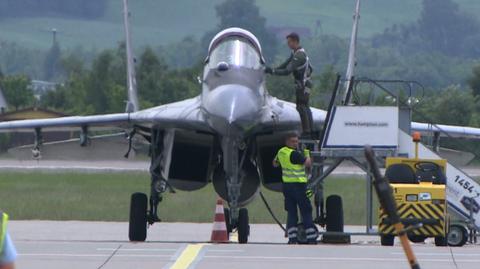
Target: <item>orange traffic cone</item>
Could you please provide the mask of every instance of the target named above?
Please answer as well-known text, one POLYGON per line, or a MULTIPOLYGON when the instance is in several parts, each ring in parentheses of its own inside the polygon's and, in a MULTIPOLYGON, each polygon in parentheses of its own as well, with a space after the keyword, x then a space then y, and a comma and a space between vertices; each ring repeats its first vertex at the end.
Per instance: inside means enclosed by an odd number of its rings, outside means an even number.
POLYGON ((227 243, 229 242, 227 229, 225 219, 224 209, 223 205, 223 201, 220 197, 217 200, 214 220, 213 227, 211 235, 211 240, 209 240, 213 243, 227 243))

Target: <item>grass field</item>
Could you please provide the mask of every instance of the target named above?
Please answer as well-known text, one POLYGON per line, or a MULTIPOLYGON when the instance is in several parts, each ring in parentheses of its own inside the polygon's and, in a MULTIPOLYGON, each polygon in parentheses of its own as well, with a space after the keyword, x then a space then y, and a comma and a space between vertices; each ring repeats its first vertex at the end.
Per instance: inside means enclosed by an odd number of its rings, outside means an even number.
MULTIPOLYGON (((88 220, 111 221, 127 221, 129 212, 129 200, 131 193, 138 191, 148 192, 149 186, 149 179, 147 173, 89 174, 61 173, 11 173, 0 174, 0 208, 9 213, 13 219, 19 220, 32 219, 55 220, 88 220)), ((212 222, 215 205, 216 197, 211 184, 203 189, 195 192, 178 192, 174 194, 167 194, 160 207, 159 216, 166 222, 184 221, 189 222, 212 222)), ((325 188, 327 194, 340 194, 344 200, 345 224, 363 224, 365 220, 365 181, 360 179, 334 177, 327 180, 325 188)), ((250 217, 252 223, 269 223, 273 221, 259 197, 248 206, 250 217)), ((265 196, 280 219, 285 219, 285 213, 283 209, 283 195, 264 190, 265 196)))
MULTIPOLYGON (((52 28, 59 29, 59 39, 63 47, 74 47, 78 45, 82 45, 87 48, 104 48, 116 46, 117 42, 123 39, 121 0, 104 0, 109 2, 107 11, 103 18, 90 21, 79 19, 52 17, 36 18, 19 18, 3 19, 0 23, 1 39, 16 42, 24 46, 44 49, 51 46, 51 35, 48 31, 52 28)), ((130 1, 132 16, 132 29, 136 47, 147 45, 155 46, 176 41, 187 35, 201 36, 205 32, 214 28, 217 22, 214 6, 224 0, 197 1, 193 0, 161 1, 154 0, 144 0, 140 1, 130 1)), ((297 26, 310 28, 313 32, 317 20, 321 20, 323 33, 334 33, 341 36, 348 36, 351 30, 354 1, 322 0, 256 0, 262 15, 266 17, 268 26, 297 26)), ((362 9, 360 36, 365 37, 381 32, 387 27, 395 23, 404 23, 414 21, 418 18, 421 10, 421 0, 363 0, 362 9)), ((475 15, 480 9, 480 1, 474 0, 456 0, 461 8, 475 15)))

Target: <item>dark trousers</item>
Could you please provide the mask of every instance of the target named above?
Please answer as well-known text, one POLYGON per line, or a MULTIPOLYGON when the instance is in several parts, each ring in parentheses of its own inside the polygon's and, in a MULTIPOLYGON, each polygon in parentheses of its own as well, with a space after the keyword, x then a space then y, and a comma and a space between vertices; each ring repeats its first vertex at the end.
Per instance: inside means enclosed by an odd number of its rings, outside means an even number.
POLYGON ((306 87, 300 85, 296 85, 296 108, 300 116, 302 124, 302 130, 304 134, 310 134, 312 131, 313 121, 312 117, 312 113, 309 106, 309 98, 310 94, 308 88, 304 88, 306 87))
POLYGON ((298 213, 297 208, 300 209, 301 218, 306 231, 307 239, 312 240, 316 240, 318 234, 313 222, 312 217, 312 207, 310 201, 307 197, 306 192, 306 183, 283 183, 283 192, 285 199, 285 208, 287 211, 287 231, 289 240, 296 240, 297 236, 298 213))

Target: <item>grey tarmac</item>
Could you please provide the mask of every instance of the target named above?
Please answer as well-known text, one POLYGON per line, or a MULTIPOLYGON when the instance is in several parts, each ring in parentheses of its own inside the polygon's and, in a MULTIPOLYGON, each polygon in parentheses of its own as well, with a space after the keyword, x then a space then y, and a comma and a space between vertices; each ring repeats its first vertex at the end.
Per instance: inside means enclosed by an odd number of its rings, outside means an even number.
MULTIPOLYGON (((298 245, 288 246, 282 232, 277 226, 269 224, 252 224, 249 244, 241 245, 236 243, 224 244, 209 244, 212 224, 182 223, 164 223, 156 224, 149 229, 147 243, 132 243, 127 240, 128 223, 120 222, 41 221, 12 221, 8 227, 19 252, 18 268, 129 268, 200 268, 223 269, 246 268, 250 269, 265 268, 408 268, 402 249, 396 241, 395 247, 381 247, 377 236, 353 236, 351 245, 333 245, 321 244, 313 246, 298 245)), ((468 245, 461 248, 435 247, 432 241, 428 241, 424 244, 415 244, 414 248, 422 268, 480 268, 480 246, 468 245)), ((347 226, 346 230, 354 232, 363 231, 361 226, 347 226)))

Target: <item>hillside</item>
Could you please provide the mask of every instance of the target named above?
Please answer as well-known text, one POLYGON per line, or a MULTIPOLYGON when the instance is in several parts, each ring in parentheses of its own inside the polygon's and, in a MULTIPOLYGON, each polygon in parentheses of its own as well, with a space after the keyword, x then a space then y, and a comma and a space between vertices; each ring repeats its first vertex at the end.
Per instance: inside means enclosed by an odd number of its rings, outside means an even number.
MULTIPOLYGON (((103 48, 115 46, 117 42, 123 38, 121 0, 108 0, 108 8, 103 18, 92 21, 62 17, 18 18, 3 19, 0 23, 1 40, 14 41, 26 47, 43 48, 48 48, 51 44, 52 37, 49 29, 55 28, 59 30, 59 39, 63 47, 73 47, 81 45, 87 48, 103 48)), ((185 36, 190 35, 200 36, 215 25, 216 21, 214 6, 223 0, 211 0, 207 1, 187 0, 166 1, 152 0, 137 0, 130 3, 132 15, 132 28, 136 46, 150 45, 154 46, 178 40, 185 36)), ((298 0, 294 1, 280 0, 256 0, 257 4, 266 18, 269 26, 286 26, 307 27, 314 33, 316 21, 320 20, 322 33, 334 33, 341 36, 348 36, 350 32, 354 0, 298 0)), ((360 36, 366 37, 382 31, 386 27, 396 23, 403 23, 416 20, 420 12, 421 0, 363 0, 362 9, 360 36)), ((474 0, 457 0, 462 9, 474 14, 480 11, 480 1, 474 0)))

